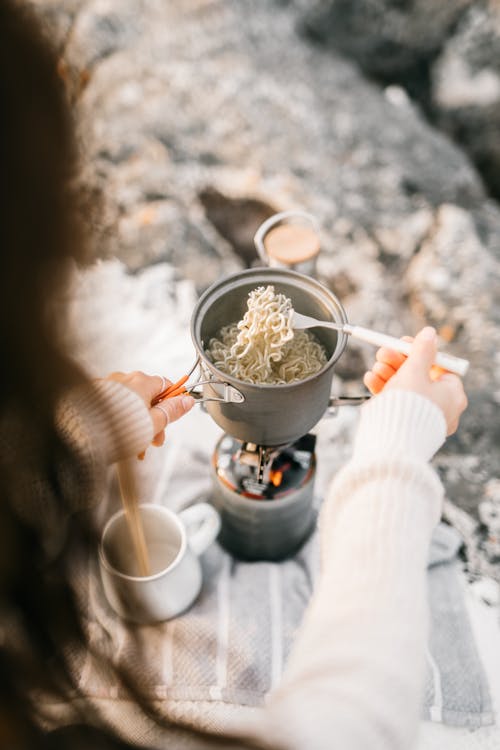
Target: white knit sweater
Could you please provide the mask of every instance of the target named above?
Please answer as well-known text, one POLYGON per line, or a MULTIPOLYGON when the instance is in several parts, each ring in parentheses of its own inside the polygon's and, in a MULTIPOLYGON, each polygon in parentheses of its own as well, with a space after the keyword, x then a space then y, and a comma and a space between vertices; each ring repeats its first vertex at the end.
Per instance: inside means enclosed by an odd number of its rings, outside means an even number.
POLYGON ((431 534, 440 517, 442 485, 427 463, 446 437, 444 414, 431 402, 415 393, 391 389, 364 405, 351 461, 336 476, 323 507, 320 520, 322 574, 298 636, 282 684, 272 696, 260 723, 253 723, 253 732, 268 739, 269 747, 291 750, 405 750, 412 747, 417 734, 424 675, 424 656, 427 637, 426 568, 431 534))

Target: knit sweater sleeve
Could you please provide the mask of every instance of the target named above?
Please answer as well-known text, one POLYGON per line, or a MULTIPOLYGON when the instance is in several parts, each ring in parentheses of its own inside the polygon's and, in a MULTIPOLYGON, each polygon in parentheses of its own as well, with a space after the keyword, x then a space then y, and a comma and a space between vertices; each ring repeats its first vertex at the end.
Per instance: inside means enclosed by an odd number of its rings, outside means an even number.
POLYGON ((102 379, 74 389, 61 401, 57 416, 58 426, 63 435, 79 452, 88 456, 93 464, 106 466, 119 460, 139 453, 147 447, 153 438, 153 424, 147 408, 142 399, 133 391, 121 383, 102 379))
POLYGON ((60 402, 57 414, 57 425, 63 439, 80 457, 77 480, 72 474, 60 466, 60 480, 66 495, 71 498, 71 508, 76 511, 88 508, 98 502, 104 489, 107 469, 109 465, 119 460, 136 455, 147 447, 153 437, 153 425, 147 407, 139 396, 121 383, 105 380, 97 380, 89 384, 72 389, 60 402))
POLYGON ((262 725, 271 747, 291 750, 340 748, 350 750, 405 750, 411 748, 417 731, 423 687, 427 632, 426 567, 431 533, 441 514, 442 485, 427 462, 445 439, 446 427, 443 414, 432 402, 415 393, 393 389, 377 397, 363 407, 352 459, 334 478, 320 516, 322 572, 299 633, 281 685, 270 697, 262 725))
POLYGON ((87 510, 100 501, 106 485, 107 467, 113 462, 138 453, 146 447, 153 438, 153 424, 147 408, 138 395, 120 383, 104 380, 100 380, 71 389, 60 402, 55 415, 55 425, 61 439, 54 447, 51 470, 49 475, 44 459, 30 441, 30 434, 26 432, 26 425, 12 414, 7 421, 8 427, 2 431, 2 457, 9 470, 18 472, 18 485, 15 501, 15 510, 25 521, 38 527, 48 554, 57 554, 64 542, 66 530, 66 511, 87 510), (26 455, 26 471, 19 472, 20 455, 26 455), (63 446, 68 447, 79 458, 75 460, 63 446))

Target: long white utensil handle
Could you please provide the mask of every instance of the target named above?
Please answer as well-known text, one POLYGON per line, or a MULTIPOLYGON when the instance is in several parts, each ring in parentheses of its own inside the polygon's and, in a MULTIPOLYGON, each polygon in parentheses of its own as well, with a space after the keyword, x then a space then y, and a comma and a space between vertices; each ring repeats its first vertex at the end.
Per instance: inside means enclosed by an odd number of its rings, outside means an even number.
MULTIPOLYGON (((400 339, 359 326, 344 324, 343 331, 355 338, 377 346, 385 346, 406 355, 410 353, 411 347, 411 343, 400 339)), ((466 360, 443 352, 438 352, 435 359, 435 364, 450 372, 463 376, 466 374, 470 363, 466 360)))

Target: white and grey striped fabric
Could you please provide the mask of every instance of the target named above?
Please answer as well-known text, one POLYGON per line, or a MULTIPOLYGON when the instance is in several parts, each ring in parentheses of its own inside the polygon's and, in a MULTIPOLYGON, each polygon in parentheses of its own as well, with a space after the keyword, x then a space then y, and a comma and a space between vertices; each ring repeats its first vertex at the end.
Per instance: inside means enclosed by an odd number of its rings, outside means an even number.
POLYGON ((486 678, 476 647, 459 577, 459 563, 457 555, 462 542, 457 532, 449 526, 441 523, 435 530, 430 551, 428 581, 431 618, 431 626, 427 658, 429 667, 424 702, 424 711, 427 718, 453 726, 465 726, 473 729, 494 723, 493 710, 486 678))
MULTIPOLYGON (((93 640, 109 648, 118 660, 136 666, 136 672, 147 693, 178 714, 186 707, 191 720, 197 721, 196 706, 200 705, 200 725, 209 725, 207 704, 250 707, 262 705, 266 694, 278 683, 319 570, 318 535, 314 534, 296 556, 281 563, 247 563, 234 560, 217 545, 213 545, 203 557, 204 585, 198 600, 188 612, 175 620, 158 626, 127 629, 109 609, 96 576, 90 575, 89 627, 93 640)), ((487 682, 475 645, 457 574, 457 553, 461 540, 452 528, 442 525, 436 530, 431 550, 429 580, 432 626, 428 655, 428 676, 422 711, 423 717, 450 725, 474 728, 492 723, 493 717, 487 682)), ((164 503, 177 510, 195 501, 209 499, 211 493, 208 464, 218 431, 205 414, 191 413, 166 449, 151 457, 149 466, 143 467, 146 500, 164 503)), ((346 460, 351 444, 350 434, 357 416, 353 410, 319 426, 318 451, 317 504, 330 475, 346 460)), ((119 697, 114 687, 88 662, 81 671, 81 684, 86 693, 96 698, 119 697)))

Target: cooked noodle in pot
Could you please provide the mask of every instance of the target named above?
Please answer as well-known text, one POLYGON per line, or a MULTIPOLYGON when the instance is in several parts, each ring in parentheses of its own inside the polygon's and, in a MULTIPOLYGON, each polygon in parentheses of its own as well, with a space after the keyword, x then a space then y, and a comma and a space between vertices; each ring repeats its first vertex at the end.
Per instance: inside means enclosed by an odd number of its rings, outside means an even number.
POLYGON ((273 286, 261 287, 249 292, 246 312, 241 322, 231 324, 222 328, 218 338, 212 338, 209 342, 207 353, 215 366, 221 370, 241 380, 256 384, 285 384, 304 379, 317 372, 327 363, 327 357, 324 349, 309 331, 294 331, 292 327, 293 308, 290 300, 284 294, 276 293, 273 286))

